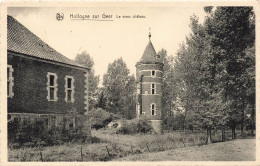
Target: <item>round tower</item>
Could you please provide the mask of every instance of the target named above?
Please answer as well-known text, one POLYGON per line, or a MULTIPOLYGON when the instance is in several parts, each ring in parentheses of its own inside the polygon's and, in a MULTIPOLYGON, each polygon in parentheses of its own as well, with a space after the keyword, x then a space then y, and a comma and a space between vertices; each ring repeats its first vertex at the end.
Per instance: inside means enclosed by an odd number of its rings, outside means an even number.
POLYGON ((140 61, 136 65, 137 90, 137 102, 136 106, 137 118, 145 116, 147 118, 152 122, 153 127, 157 133, 161 133, 162 131, 162 90, 163 62, 161 57, 156 52, 151 41, 151 34, 149 34, 149 41, 146 47, 142 57, 140 61))

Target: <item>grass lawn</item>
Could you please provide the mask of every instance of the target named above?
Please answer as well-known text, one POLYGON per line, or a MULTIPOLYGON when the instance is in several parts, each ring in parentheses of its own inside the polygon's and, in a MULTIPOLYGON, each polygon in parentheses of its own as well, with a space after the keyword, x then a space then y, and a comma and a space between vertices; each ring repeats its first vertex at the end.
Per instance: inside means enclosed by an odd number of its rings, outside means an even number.
MULTIPOLYGON (((192 160, 197 161, 203 161, 210 160, 225 161, 230 160, 234 161, 239 160, 255 160, 255 139, 246 139, 229 141, 222 143, 216 143, 209 145, 205 145, 205 133, 186 133, 185 135, 181 132, 171 132, 160 135, 152 134, 144 134, 128 135, 116 134, 111 130, 102 130, 92 130, 92 144, 82 143, 65 143, 61 145, 37 147, 28 147, 24 146, 19 148, 15 148, 9 145, 8 154, 8 160, 11 161, 82 161, 112 161, 110 160, 119 161, 165 161, 170 160, 181 161, 179 160, 188 161, 192 160)), ((221 135, 215 133, 214 140, 216 141, 220 139, 221 135)))
POLYGON ((136 155, 129 156, 122 158, 116 160, 123 161, 255 161, 256 151, 255 145, 256 147, 255 139, 238 139, 236 140, 216 143, 208 145, 187 147, 170 150, 161 152, 153 153, 148 153, 136 155))

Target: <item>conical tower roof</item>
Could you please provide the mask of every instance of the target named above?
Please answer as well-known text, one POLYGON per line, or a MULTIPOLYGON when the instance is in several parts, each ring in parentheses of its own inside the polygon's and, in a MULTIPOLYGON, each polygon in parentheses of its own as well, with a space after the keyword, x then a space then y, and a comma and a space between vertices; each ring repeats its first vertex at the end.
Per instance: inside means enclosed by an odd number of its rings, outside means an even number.
POLYGON ((152 63, 162 63, 162 59, 156 52, 150 39, 151 36, 149 34, 149 41, 146 47, 142 57, 140 61, 138 62, 147 64, 152 63))

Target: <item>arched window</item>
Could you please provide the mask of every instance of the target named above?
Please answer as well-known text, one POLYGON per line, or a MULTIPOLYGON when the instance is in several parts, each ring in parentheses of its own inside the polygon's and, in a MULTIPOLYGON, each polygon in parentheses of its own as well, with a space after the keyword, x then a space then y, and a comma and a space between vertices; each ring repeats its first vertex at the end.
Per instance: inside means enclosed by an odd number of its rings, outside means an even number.
POLYGON ((150 109, 151 115, 156 115, 156 104, 152 103, 150 106, 150 109))

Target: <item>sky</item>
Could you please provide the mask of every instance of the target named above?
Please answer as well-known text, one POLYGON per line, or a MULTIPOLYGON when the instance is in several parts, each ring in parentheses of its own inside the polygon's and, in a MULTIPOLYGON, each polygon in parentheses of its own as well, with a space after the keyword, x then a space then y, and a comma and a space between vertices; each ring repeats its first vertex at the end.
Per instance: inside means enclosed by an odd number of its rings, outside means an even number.
POLYGON ((202 6, 191 7, 118 7, 114 8, 110 7, 76 7, 70 8, 66 7, 62 8, 46 7, 24 7, 8 8, 8 15, 12 16, 25 26, 32 32, 39 37, 49 45, 62 54, 67 57, 74 60, 77 54, 86 51, 94 59, 94 69, 96 74, 100 76, 100 85, 102 85, 103 74, 107 72, 108 64, 121 57, 126 62, 127 66, 130 70, 130 74, 135 74, 135 65, 141 58, 149 40, 148 36, 150 27, 151 36, 151 40, 157 53, 163 48, 167 50, 168 55, 175 56, 180 44, 185 41, 186 36, 190 33, 190 17, 194 14, 200 18, 201 23, 206 15, 202 6), (70 16, 81 15, 89 15, 89 20, 75 19, 70 16), (61 22, 56 19, 56 13, 61 13, 65 16, 61 22), (146 18, 133 18, 134 15, 144 16, 146 18), (94 15, 99 15, 99 18, 92 19, 94 15), (131 18, 123 18, 123 16, 131 16, 131 18))

